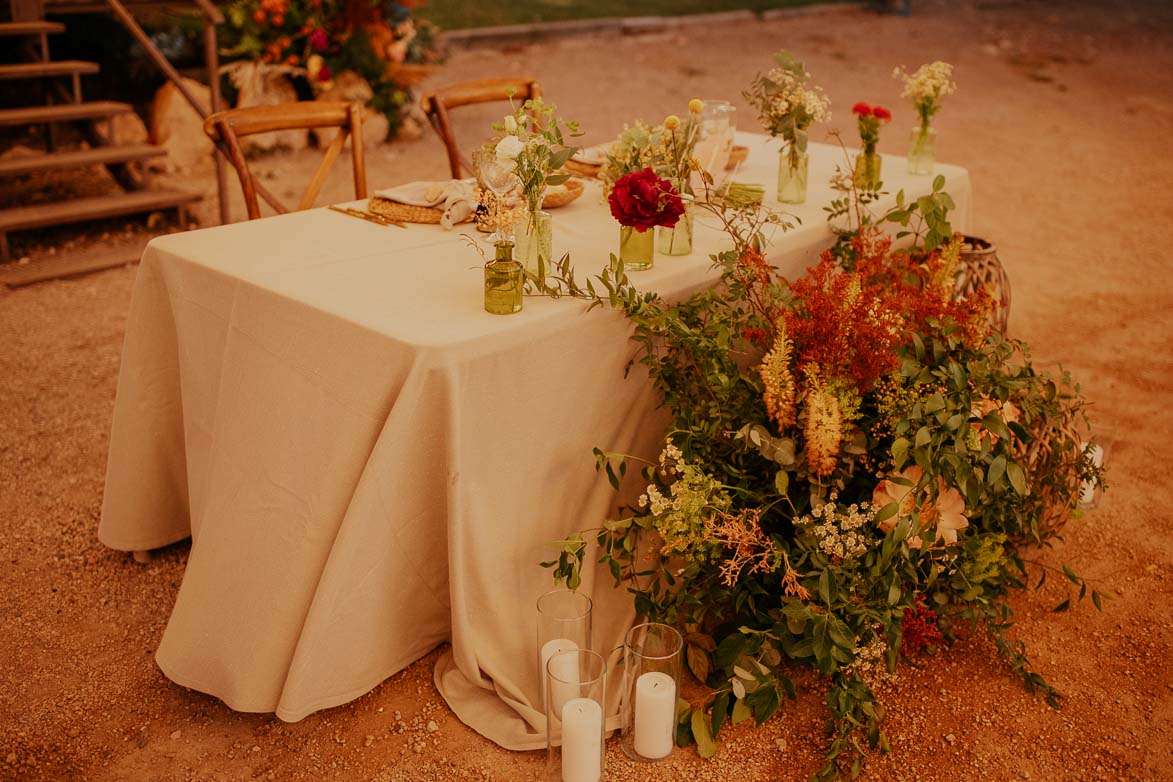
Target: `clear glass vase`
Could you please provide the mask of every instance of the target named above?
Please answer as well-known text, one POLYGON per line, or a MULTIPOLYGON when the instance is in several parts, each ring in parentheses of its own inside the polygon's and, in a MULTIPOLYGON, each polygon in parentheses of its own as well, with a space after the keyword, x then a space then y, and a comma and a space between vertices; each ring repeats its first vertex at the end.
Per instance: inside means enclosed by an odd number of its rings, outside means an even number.
POLYGON ((568 649, 552 654, 545 667, 546 689, 551 695, 545 704, 547 747, 546 782, 601 782, 605 779, 606 683, 607 663, 599 653, 584 649, 568 649))
POLYGON ((809 167, 809 156, 807 152, 796 150, 791 146, 781 151, 779 159, 777 191, 777 200, 782 203, 793 204, 805 204, 807 188, 809 167))
POLYGON ((511 242, 504 241, 496 243, 496 258, 484 266, 484 307, 487 312, 494 314, 511 314, 521 311, 524 282, 523 265, 512 257, 513 246, 511 242))
POLYGON ((630 226, 620 226, 620 241, 619 258, 623 263, 626 271, 638 271, 652 268, 654 261, 655 235, 652 229, 641 232, 630 226))
POLYGON ((620 747, 631 760, 651 763, 658 762, 670 756, 675 744, 677 694, 679 690, 683 657, 683 644, 681 634, 670 625, 649 623, 633 627, 626 635, 623 647, 623 686, 620 705, 620 747))
POLYGON ((514 226, 515 258, 521 262, 527 275, 537 279, 543 279, 550 272, 553 253, 552 242, 552 218, 550 213, 540 210, 531 214, 527 209, 514 226))
POLYGON ((693 230, 693 214, 691 208, 686 206, 685 212, 679 219, 674 228, 657 227, 657 250, 661 255, 674 256, 682 256, 690 254, 692 250, 693 230))
POLYGON ((922 125, 912 131, 908 161, 909 173, 916 175, 927 175, 932 173, 935 162, 936 130, 929 125, 922 125))
POLYGON ((870 192, 878 191, 881 181, 882 157, 874 151, 866 151, 856 156, 854 178, 855 185, 858 189, 870 192))

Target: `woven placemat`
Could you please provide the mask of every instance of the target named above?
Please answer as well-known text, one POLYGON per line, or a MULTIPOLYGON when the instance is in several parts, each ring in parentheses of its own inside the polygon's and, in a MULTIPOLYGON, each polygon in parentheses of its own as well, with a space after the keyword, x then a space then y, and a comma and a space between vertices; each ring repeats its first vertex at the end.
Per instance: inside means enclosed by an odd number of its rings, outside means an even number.
POLYGON ((598 174, 602 167, 600 164, 590 164, 584 163, 570 159, 564 165, 565 170, 576 176, 590 179, 597 178, 598 174))
POLYGON ((430 224, 439 224, 444 213, 441 209, 404 204, 378 196, 371 196, 369 200, 369 208, 372 212, 403 222, 430 224))
POLYGON ((582 195, 584 191, 584 184, 580 181, 569 179, 559 188, 551 191, 547 191, 542 204, 543 209, 552 209, 567 205, 582 195))
POLYGON ((749 150, 747 146, 733 146, 727 163, 725 167, 728 170, 732 169, 747 159, 749 150))

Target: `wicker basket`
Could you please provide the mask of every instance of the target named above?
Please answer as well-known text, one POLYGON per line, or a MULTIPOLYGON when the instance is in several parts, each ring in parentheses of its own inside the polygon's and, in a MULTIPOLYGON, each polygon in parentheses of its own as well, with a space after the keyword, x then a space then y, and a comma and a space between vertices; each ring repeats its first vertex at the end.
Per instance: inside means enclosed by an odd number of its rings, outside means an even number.
POLYGON ((1045 540, 1057 534, 1067 522, 1080 499, 1082 484, 1080 477, 1080 467, 1085 446, 1080 413, 1077 407, 1068 407, 1061 416, 1031 422, 1031 442, 1015 454, 1016 460, 1026 465, 1028 471, 1029 491, 1037 505, 1039 512, 1037 531, 1040 540, 1045 540), (1038 483, 1034 476, 1054 476, 1051 484, 1038 483))
POLYGON ((570 179, 558 188, 548 191, 543 199, 542 208, 547 210, 561 207, 567 205, 581 196, 584 191, 584 184, 580 181, 570 179))
POLYGON ((964 300, 979 290, 986 290, 991 297, 992 306, 987 318, 988 326, 1006 336, 1011 300, 1011 291, 1009 281, 1002 264, 998 257, 996 247, 990 242, 977 237, 964 236, 958 264, 954 293, 954 299, 964 300))

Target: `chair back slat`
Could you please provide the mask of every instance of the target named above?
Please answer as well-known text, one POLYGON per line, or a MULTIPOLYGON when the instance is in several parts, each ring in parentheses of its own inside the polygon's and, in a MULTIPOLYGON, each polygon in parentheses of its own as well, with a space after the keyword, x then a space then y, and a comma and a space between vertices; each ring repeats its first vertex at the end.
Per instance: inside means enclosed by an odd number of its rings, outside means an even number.
POLYGON ((461 106, 490 102, 506 101, 512 98, 519 103, 542 96, 538 82, 531 78, 498 78, 459 83, 445 86, 421 97, 421 106, 430 123, 445 145, 453 178, 462 178, 462 157, 453 132, 449 116, 449 110, 461 106))
POLYGON ((323 187, 330 169, 334 165, 349 137, 351 144, 356 198, 366 198, 365 158, 362 142, 362 106, 356 103, 310 101, 233 109, 213 114, 205 120, 204 130, 237 171, 241 184, 249 220, 261 217, 258 195, 280 214, 290 211, 254 178, 238 139, 255 134, 286 130, 303 130, 336 127, 338 132, 324 151, 323 158, 297 206, 298 210, 311 207, 323 187))

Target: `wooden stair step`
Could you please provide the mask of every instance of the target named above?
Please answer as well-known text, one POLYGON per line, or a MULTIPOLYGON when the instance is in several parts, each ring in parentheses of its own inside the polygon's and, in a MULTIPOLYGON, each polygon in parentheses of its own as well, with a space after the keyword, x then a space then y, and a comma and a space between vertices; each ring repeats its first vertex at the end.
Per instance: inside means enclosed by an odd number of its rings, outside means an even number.
POLYGON ((0 36, 16 36, 50 34, 57 34, 65 31, 65 25, 61 23, 44 21, 27 21, 25 22, 14 22, 0 23, 0 36))
POLYGON ((0 65, 0 79, 19 79, 64 76, 75 74, 94 74, 99 72, 99 67, 96 63, 76 60, 61 60, 63 61, 35 62, 0 65))
POLYGON ((83 167, 98 164, 138 161, 166 155, 166 150, 159 146, 147 144, 131 144, 129 145, 114 145, 85 149, 72 150, 0 160, 0 177, 25 174, 52 169, 83 167))
POLYGON ((132 111, 133 107, 127 103, 111 101, 95 101, 89 102, 26 107, 0 110, 0 126, 14 126, 45 123, 98 119, 132 111))
POLYGON ((72 277, 138 262, 150 238, 137 236, 126 240, 113 240, 83 249, 59 252, 53 255, 35 258, 26 263, 16 263, 0 264, 0 284, 15 288, 48 280, 72 277))
POLYGON ((38 205, 12 208, 0 211, 0 232, 15 231, 108 218, 151 211, 182 207, 201 199, 199 194, 175 190, 146 190, 77 199, 38 205))

